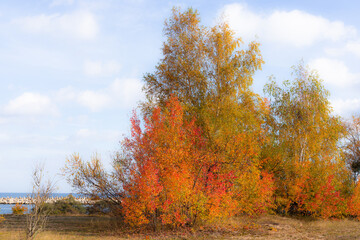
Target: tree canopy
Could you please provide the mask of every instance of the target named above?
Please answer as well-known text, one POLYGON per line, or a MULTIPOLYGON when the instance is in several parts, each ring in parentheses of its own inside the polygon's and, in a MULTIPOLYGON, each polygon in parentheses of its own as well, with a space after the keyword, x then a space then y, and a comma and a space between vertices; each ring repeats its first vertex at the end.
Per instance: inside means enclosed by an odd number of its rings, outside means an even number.
POLYGON ((236 38, 226 22, 220 22, 211 27, 201 26, 198 12, 190 8, 184 11, 174 8, 170 17, 165 23, 164 34, 166 38, 162 50, 163 55, 153 73, 144 74, 146 100, 141 105, 140 115, 136 111, 131 119, 131 135, 123 140, 114 160, 112 173, 106 173, 97 157, 87 164, 76 155, 68 159, 65 169, 74 188, 92 197, 96 196, 118 205, 117 211, 132 225, 151 224, 155 229, 160 225, 182 226, 242 214, 254 215, 274 211, 283 213, 312 215, 326 218, 347 215, 360 216, 360 188, 351 179, 350 169, 344 157, 344 149, 339 147, 347 132, 340 118, 332 114, 328 91, 324 88, 318 75, 301 64, 294 68, 293 80, 287 80, 280 86, 272 79, 264 88, 267 99, 255 93, 251 89, 255 72, 260 70, 264 63, 260 51, 260 43, 254 42, 245 45, 240 38, 236 38))

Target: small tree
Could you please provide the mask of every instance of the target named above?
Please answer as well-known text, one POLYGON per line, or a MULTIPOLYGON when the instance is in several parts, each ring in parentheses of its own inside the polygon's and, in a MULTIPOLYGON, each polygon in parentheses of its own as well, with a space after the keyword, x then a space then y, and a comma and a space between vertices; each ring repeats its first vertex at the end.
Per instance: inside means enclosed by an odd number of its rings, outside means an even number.
POLYGON ((27 215, 26 226, 26 239, 34 239, 36 235, 40 232, 45 228, 48 217, 49 212, 45 210, 45 204, 53 192, 55 188, 54 182, 48 179, 44 184, 44 168, 41 164, 34 167, 33 174, 32 173, 33 187, 31 197, 33 205, 32 211, 27 215))
POLYGON ((348 121, 346 124, 347 131, 346 142, 344 148, 345 155, 346 161, 353 174, 354 181, 356 182, 360 173, 360 116, 352 116, 352 121, 348 121))
POLYGON ((267 120, 267 124, 272 141, 264 147, 270 161, 264 163, 264 168, 275 175, 277 190, 276 194, 282 207, 286 204, 286 210, 291 213, 299 213, 317 215, 329 218, 331 214, 340 215, 339 211, 344 209, 344 201, 340 201, 345 195, 338 196, 338 194, 348 192, 350 186, 347 180, 349 175, 341 154, 341 149, 337 146, 345 131, 340 118, 332 115, 332 110, 329 100, 329 93, 324 87, 321 80, 316 72, 311 71, 301 63, 294 68, 294 80, 285 82, 280 87, 274 80, 265 86, 265 93, 269 95, 270 105, 270 115, 267 120), (331 213, 327 210, 331 208, 331 213))
POLYGON ((67 159, 66 164, 62 170, 63 174, 67 177, 67 181, 72 187, 75 192, 91 199, 103 199, 107 205, 113 208, 115 215, 121 215, 122 201, 124 196, 122 188, 123 185, 127 180, 125 176, 130 164, 123 161, 123 158, 120 153, 115 153, 113 166, 114 170, 110 173, 106 172, 98 155, 92 157, 91 161, 87 162, 82 160, 79 155, 75 153, 67 159))

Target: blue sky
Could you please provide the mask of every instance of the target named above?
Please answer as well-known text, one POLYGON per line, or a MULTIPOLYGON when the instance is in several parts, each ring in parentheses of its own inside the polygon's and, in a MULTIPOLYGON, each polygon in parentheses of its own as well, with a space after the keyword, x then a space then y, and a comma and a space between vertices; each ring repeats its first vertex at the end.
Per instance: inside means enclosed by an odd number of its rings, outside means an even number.
POLYGON ((164 40, 162 33, 164 20, 170 16, 172 6, 192 7, 198 10, 204 25, 214 25, 221 16, 227 20, 237 36, 242 37, 245 43, 255 39, 260 42, 265 64, 262 71, 256 74, 253 89, 260 94, 269 76, 274 75, 279 82, 290 77, 291 66, 296 65, 301 59, 312 68, 317 69, 326 86, 330 91, 334 113, 346 118, 360 111, 360 71, 359 67, 360 53, 360 19, 358 12, 360 5, 359 1, 268 1, 264 0, 240 1, 150 1, 138 0, 130 1, 112 0, 95 1, 85 0, 50 0, 22 1, 0 1, 0 78, 1 82, 0 97, 0 192, 30 192, 31 170, 36 162, 43 162, 50 176, 57 179, 60 192, 68 192, 72 190, 58 174, 67 157, 76 151, 85 159, 98 152, 108 168, 112 153, 119 148, 119 141, 129 133, 129 120, 132 111, 143 97, 141 90, 143 73, 153 71, 161 56, 161 47, 164 40))

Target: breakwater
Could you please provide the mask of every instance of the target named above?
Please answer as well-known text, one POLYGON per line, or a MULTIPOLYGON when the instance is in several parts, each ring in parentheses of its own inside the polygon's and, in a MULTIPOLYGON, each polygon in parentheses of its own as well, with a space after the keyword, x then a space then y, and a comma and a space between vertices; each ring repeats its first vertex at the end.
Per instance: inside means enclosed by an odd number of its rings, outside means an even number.
MULTIPOLYGON (((0 197, 0 204, 23 204, 30 205, 34 203, 34 199, 30 197, 0 197)), ((92 204, 94 201, 84 197, 74 197, 74 200, 79 202, 82 204, 92 204)), ((46 200, 47 203, 53 203, 57 201, 65 199, 69 197, 51 197, 46 200)))

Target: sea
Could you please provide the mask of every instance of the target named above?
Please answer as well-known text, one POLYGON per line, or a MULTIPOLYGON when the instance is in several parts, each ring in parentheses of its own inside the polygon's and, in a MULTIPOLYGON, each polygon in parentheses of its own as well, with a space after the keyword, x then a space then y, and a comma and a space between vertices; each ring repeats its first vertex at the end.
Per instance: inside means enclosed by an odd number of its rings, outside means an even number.
MULTIPOLYGON (((27 197, 31 195, 31 193, 0 193, 0 198, 10 197, 12 198, 16 198, 27 197)), ((11 214, 12 212, 12 207, 16 205, 14 204, 0 204, 0 215, 3 214, 11 214)), ((53 192, 52 197, 65 197, 71 194, 72 195, 76 197, 78 196, 77 194, 69 193, 54 193, 53 192)), ((28 211, 30 211, 32 206, 24 204, 23 206, 27 207, 28 211)))

